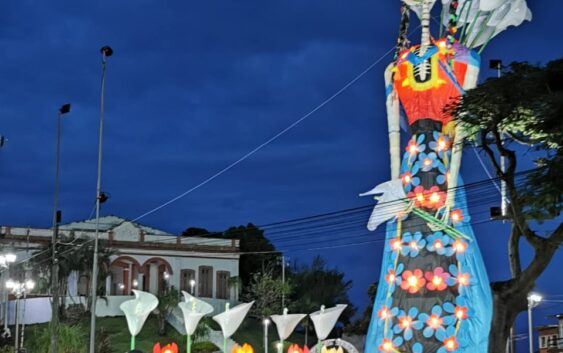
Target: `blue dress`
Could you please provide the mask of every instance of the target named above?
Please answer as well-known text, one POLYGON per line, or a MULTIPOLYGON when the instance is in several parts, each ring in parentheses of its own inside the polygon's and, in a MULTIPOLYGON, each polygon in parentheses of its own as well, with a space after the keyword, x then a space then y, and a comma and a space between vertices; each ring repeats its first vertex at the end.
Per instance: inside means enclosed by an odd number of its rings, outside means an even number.
MULTIPOLYGON (((464 234, 463 238, 455 237, 427 224, 416 212, 411 212, 402 218, 395 219, 387 223, 386 238, 380 278, 369 330, 366 339, 365 353, 393 352, 398 353, 486 353, 492 312, 492 300, 490 286, 486 271, 470 222, 464 189, 459 187, 456 192, 455 206, 451 214, 451 225, 464 234)), ((401 174, 405 192, 416 208, 432 215, 445 203, 451 148, 450 136, 444 132, 446 123, 443 116, 409 120, 412 135, 402 161, 401 174)), ((445 70, 446 63, 436 50, 429 50, 426 57, 416 57, 417 63, 424 59, 441 61, 431 69, 445 70)), ((407 103, 412 105, 418 94, 415 89, 408 92, 409 103, 405 101, 401 90, 397 90, 403 106, 407 103)), ((400 77, 401 82, 416 82, 417 77, 400 77)), ((460 55, 455 59, 462 64, 469 56, 460 55)), ((456 75, 442 72, 447 79, 455 79, 456 75)), ((439 75, 434 75, 434 80, 442 82, 439 75)), ((404 70, 416 76, 416 70, 404 70)), ((428 97, 428 88, 420 95, 428 97)), ((408 55, 402 55, 407 66, 408 55)), ((417 110, 417 114, 424 116, 424 112, 417 110)), ((461 177, 457 186, 462 186, 461 177)), ((459 53, 468 54, 461 49, 459 53)), ((405 109, 408 116, 410 109, 405 109)))

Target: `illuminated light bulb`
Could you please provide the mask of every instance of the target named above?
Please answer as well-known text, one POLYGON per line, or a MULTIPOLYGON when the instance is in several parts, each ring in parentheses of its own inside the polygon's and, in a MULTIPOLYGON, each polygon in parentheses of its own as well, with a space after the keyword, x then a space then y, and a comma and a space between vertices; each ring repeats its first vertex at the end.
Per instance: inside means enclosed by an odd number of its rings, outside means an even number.
POLYGON ((441 151, 447 148, 447 144, 443 139, 439 139, 438 144, 438 149, 441 151))
POLYGON ((409 152, 412 154, 414 154, 418 152, 418 149, 416 145, 411 145, 409 148, 409 152))
POLYGON ((384 341, 382 346, 385 352, 391 352, 393 348, 393 346, 392 342, 388 340, 384 340, 384 341))
POLYGON ((466 244, 463 242, 458 240, 454 242, 453 246, 456 252, 461 253, 463 253, 467 248, 467 244, 466 244))
POLYGON ((405 175, 403 180, 404 180, 405 183, 410 183, 411 179, 411 176, 409 175, 405 175))
POLYGON ((443 248, 442 247, 443 245, 441 241, 440 240, 436 240, 434 243, 434 247, 437 249, 443 248))
POLYGON ((409 317, 404 317, 400 319, 400 324, 401 328, 405 329, 410 327, 412 319, 409 317))
POLYGON ((402 244, 400 240, 398 239, 394 239, 392 240, 391 241, 391 248, 394 250, 400 250, 402 246, 402 244))
POLYGON ((458 283, 465 286, 469 284, 469 275, 467 274, 463 274, 458 277, 458 283))
POLYGON ((417 247, 417 242, 415 241, 411 241, 409 244, 410 247, 414 249, 417 249, 418 245, 417 247))
POLYGON ((439 285, 441 284, 443 280, 442 278, 438 276, 434 276, 432 280, 432 283, 435 285, 439 285))
POLYGON ((416 193, 416 197, 417 201, 422 202, 424 201, 424 195, 422 193, 418 193, 417 195, 416 193))
POLYGON ((444 41, 440 41, 439 40, 438 45, 440 48, 444 48, 446 47, 446 43, 444 41))
POLYGON ((461 308, 457 308, 455 312, 455 316, 459 319, 464 319, 465 315, 463 310, 461 308))
POLYGON ((450 172, 447 172, 446 175, 447 180, 451 179, 450 178, 450 172))
POLYGON ((436 329, 440 327, 442 323, 442 319, 434 315, 432 315, 430 319, 429 319, 427 323, 428 323, 431 328, 436 329))
POLYGON ((418 280, 417 277, 413 275, 413 276, 408 277, 407 282, 408 280, 408 284, 412 287, 416 286, 418 284, 418 280))
POLYGON ((434 192, 433 192, 430 197, 429 199, 431 201, 429 202, 436 203, 440 201, 440 197, 438 193, 434 192))
POLYGON ((455 342, 452 340, 448 340, 446 343, 446 347, 449 349, 453 349, 455 346, 455 342))
POLYGON ((432 164, 432 161, 429 159, 425 159, 423 163, 424 163, 425 166, 428 166, 432 164))
POLYGON ((388 277, 388 282, 393 283, 395 281, 396 277, 394 274, 390 274, 388 277))

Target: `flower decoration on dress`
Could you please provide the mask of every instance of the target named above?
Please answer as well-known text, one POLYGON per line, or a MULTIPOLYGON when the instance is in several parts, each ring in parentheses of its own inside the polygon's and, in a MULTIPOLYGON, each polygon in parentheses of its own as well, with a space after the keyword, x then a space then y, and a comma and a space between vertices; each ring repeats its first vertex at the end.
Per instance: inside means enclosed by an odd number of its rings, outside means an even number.
POLYGON ((426 144, 423 144, 423 143, 425 139, 425 135, 421 133, 418 137, 414 136, 411 139, 408 143, 406 147, 406 150, 410 157, 408 158, 412 161, 414 160, 413 156, 415 156, 419 153, 424 152, 426 149, 426 144))
POLYGON ((419 171, 417 170, 420 169, 424 172, 427 172, 433 169, 433 168, 437 168, 440 163, 435 152, 431 152, 427 154, 423 152, 421 152, 418 156, 418 160, 415 164, 413 168, 413 174, 415 174, 419 171))
POLYGON ((450 286, 458 285, 459 291, 461 293, 463 292, 464 288, 470 286, 468 285, 474 284, 473 278, 467 273, 463 273, 458 270, 457 266, 453 265, 449 265, 449 271, 451 275, 447 280, 447 284, 450 286))
POLYGON ((446 194, 445 192, 440 190, 438 186, 433 186, 428 190, 426 192, 425 202, 424 206, 427 208, 436 209, 441 207, 444 205, 446 198, 446 194))
POLYGON ((408 192, 407 196, 408 198, 413 200, 415 204, 416 207, 424 207, 426 203, 426 192, 423 186, 420 185, 415 187, 413 191, 409 192, 408 192))
POLYGON ((407 341, 413 338, 413 330, 420 330, 423 326, 423 322, 417 319, 418 313, 418 309, 415 307, 411 307, 406 315, 404 311, 403 311, 397 316, 398 322, 393 328, 393 332, 396 334, 403 333, 403 338, 407 341))
POLYGON ((419 316, 419 320, 423 321, 427 326, 423 331, 423 337, 429 338, 434 335, 438 335, 438 332, 445 334, 446 329, 445 327, 449 326, 455 323, 455 319, 453 315, 441 316, 444 311, 440 305, 435 305, 431 311, 431 315, 422 312, 419 316))
POLYGON ((463 240, 459 239, 455 241, 454 241, 452 245, 452 248, 456 254, 456 258, 459 260, 463 259, 468 248, 468 243, 463 240))
POLYGON ((400 237, 398 237, 391 239, 389 242, 390 251, 397 252, 401 251, 403 245, 400 237))
POLYGON ((447 282, 450 277, 450 274, 444 271, 443 267, 438 267, 433 270, 425 273, 425 279, 427 280, 426 287, 429 291, 441 291, 445 290, 448 286, 447 282))
POLYGON ((404 341, 402 337, 399 336, 392 340, 387 338, 384 338, 381 342, 378 347, 381 352, 390 353, 394 353, 398 352, 396 348, 400 346, 404 343, 402 342, 404 341))
POLYGON ((412 173, 408 171, 404 172, 400 177, 402 181, 405 188, 406 193, 407 192, 411 191, 412 187, 417 187, 420 183, 420 178, 412 175, 412 173))
POLYGON ((404 256, 417 257, 420 251, 420 250, 424 248, 426 244, 426 240, 422 238, 422 232, 417 232, 412 236, 410 232, 406 232, 403 236, 403 241, 404 243, 401 249, 401 254, 404 256))
POLYGON ((448 136, 447 136, 436 131, 433 132, 433 137, 434 141, 429 142, 429 148, 431 149, 438 154, 440 158, 443 158, 445 152, 449 150, 450 146, 450 142, 448 136))
POLYGON ((390 308, 386 305, 384 305, 378 310, 377 314, 380 320, 380 323, 382 323, 395 317, 399 314, 399 309, 396 307, 390 308))
POLYGON ((450 217, 454 225, 458 223, 463 221, 464 217, 461 209, 455 209, 457 210, 452 210, 451 214, 450 212, 450 217))
POLYGON ((392 266, 388 268, 388 271, 384 278, 387 283, 388 283, 389 289, 391 292, 394 290, 395 284, 400 285, 402 281, 400 275, 404 269, 404 265, 403 264, 399 264, 396 269, 392 266))
POLYGON ((254 353, 254 350, 252 346, 247 343, 245 343, 241 346, 237 345, 239 344, 234 344, 232 348, 231 353, 254 353))
POLYGON ((436 182, 440 185, 444 184, 447 180, 448 178, 448 174, 449 174, 447 169, 444 165, 443 163, 439 163, 438 166, 438 170, 440 173, 436 178, 436 182))
POLYGON ((443 346, 438 349, 436 353, 454 352, 459 348, 465 348, 468 344, 467 340, 460 337, 456 336, 456 331, 454 325, 447 327, 446 331, 438 333, 436 336, 437 339, 442 342, 443 346))
POLYGON ((400 286, 403 290, 407 291, 411 294, 417 293, 419 290, 425 286, 426 282, 423 271, 420 269, 416 269, 413 271, 407 270, 403 272, 402 277, 402 281, 400 286))
POLYGON ((439 255, 452 256, 456 250, 451 246, 451 238, 439 231, 434 233, 427 237, 427 245, 426 247, 428 251, 435 252, 439 255))

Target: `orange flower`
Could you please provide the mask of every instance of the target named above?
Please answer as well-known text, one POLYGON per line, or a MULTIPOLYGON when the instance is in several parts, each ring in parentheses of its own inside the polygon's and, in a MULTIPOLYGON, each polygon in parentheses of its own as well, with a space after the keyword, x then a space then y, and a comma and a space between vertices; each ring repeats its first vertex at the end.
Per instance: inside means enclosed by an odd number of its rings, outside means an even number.
POLYGON ((456 350, 459 346, 459 344, 455 336, 451 336, 453 337, 446 338, 443 342, 446 351, 451 352, 456 350))
POLYGON ((160 343, 156 343, 153 348, 153 353, 178 353, 178 347, 176 343, 174 343, 168 344, 162 347, 161 348, 160 343))
POLYGON ((456 209, 451 212, 451 219, 453 223, 457 223, 462 221, 463 220, 463 216, 462 213, 460 209, 456 209))
POLYGON ((379 346, 379 350, 385 352, 393 352, 396 350, 392 341, 388 339, 383 339, 383 341, 381 345, 379 346))
POLYGON ((294 344, 289 346, 287 353, 304 353, 304 349, 303 349, 296 344, 294 344))
POLYGON ((254 353, 252 346, 247 343, 243 343, 242 347, 236 344, 232 347, 232 353, 254 353))
POLYGON ((403 279, 400 287, 404 290, 408 290, 411 295, 415 293, 425 286, 426 282, 423 272, 419 269, 416 269, 412 272, 408 270, 402 273, 402 277, 403 279))

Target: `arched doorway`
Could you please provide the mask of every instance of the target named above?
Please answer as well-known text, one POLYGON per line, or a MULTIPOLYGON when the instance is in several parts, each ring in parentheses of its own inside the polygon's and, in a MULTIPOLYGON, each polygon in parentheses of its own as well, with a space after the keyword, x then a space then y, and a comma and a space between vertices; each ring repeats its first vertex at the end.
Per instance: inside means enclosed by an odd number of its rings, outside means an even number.
POLYGON ((110 287, 108 295, 132 295, 132 289, 142 288, 143 284, 143 269, 137 260, 129 256, 120 256, 111 263, 110 287))
POLYGON ((145 275, 145 279, 143 289, 144 290, 154 294, 159 294, 163 292, 166 287, 168 282, 173 275, 172 267, 166 260, 160 257, 152 257, 144 262, 143 267, 145 275))

